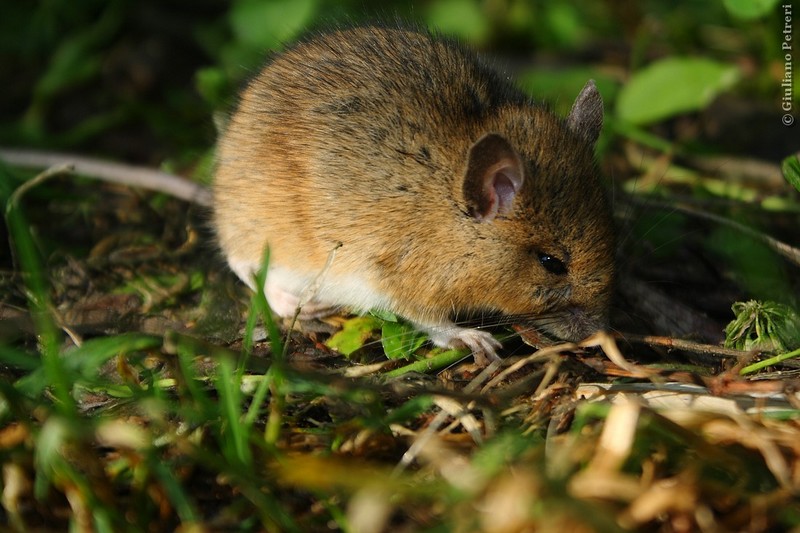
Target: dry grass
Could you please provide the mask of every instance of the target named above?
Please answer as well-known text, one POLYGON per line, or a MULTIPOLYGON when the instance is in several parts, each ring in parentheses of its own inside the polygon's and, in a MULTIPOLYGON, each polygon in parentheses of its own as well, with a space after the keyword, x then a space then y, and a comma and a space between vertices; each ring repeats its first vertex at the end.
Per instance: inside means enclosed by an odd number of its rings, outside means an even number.
MULTIPOLYGON (((257 319, 267 318, 263 297, 246 295, 218 261, 210 261, 202 217, 176 201, 132 194, 124 189, 77 186, 68 180, 55 182, 24 200, 8 220, 15 247, 17 271, 7 277, 0 318, 4 342, 0 351, 2 497, 0 515, 5 526, 18 530, 181 531, 646 531, 787 531, 800 526, 800 426, 794 371, 790 366, 773 367, 776 373, 744 378, 739 371, 755 354, 664 338, 598 336, 583 343, 540 347, 509 339, 504 360, 482 371, 466 361, 429 374, 403 360, 386 361, 379 342, 369 342, 347 360, 325 347, 332 325, 292 333, 285 345, 270 323, 260 336, 257 319)), ((670 293, 664 312, 683 325, 675 309, 687 303, 670 293)), ((725 284, 707 291, 709 301, 724 300, 725 284)), ((689 234, 675 252, 680 258, 692 242, 689 234)), ((640 307, 625 303, 625 314, 646 314, 640 307)), ((688 321, 702 312, 689 306, 688 321)), ((647 264, 639 272, 652 272, 659 264, 647 264)), ((640 280, 628 269, 621 279, 640 280)))

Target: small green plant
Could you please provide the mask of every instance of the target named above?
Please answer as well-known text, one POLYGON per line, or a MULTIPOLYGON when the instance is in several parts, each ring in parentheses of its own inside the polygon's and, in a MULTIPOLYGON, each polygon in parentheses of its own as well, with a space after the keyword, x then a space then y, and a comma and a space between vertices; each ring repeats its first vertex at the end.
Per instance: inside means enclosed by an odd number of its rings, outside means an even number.
POLYGON ((790 185, 792 185, 796 190, 800 191, 800 156, 796 155, 792 155, 785 158, 782 162, 782 172, 784 177, 790 185))
POLYGON ((402 359, 417 359, 421 357, 416 353, 427 340, 427 336, 391 313, 375 311, 362 316, 358 316, 350 319, 345 322, 342 329, 331 337, 326 344, 344 355, 349 356, 366 345, 371 340, 379 337, 386 357, 391 360, 402 359))
POLYGON ((725 328, 726 339, 724 346, 744 350, 750 350, 754 349, 771 352, 780 352, 789 351, 800 347, 800 315, 789 306, 775 302, 746 301, 733 303, 732 310, 736 318, 725 328))

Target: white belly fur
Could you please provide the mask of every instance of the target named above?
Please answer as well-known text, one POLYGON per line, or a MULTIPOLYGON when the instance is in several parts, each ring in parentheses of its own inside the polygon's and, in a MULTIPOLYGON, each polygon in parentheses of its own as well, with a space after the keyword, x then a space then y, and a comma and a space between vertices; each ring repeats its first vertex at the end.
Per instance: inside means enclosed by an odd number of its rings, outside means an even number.
MULTIPOLYGON (((370 283, 357 275, 339 276, 332 276, 329 271, 321 276, 304 273, 300 274, 280 267, 272 266, 268 271, 265 291, 268 301, 275 312, 282 316, 292 316, 300 300, 316 308, 329 308, 346 307, 360 311, 375 309, 388 309, 390 303, 388 298, 377 291, 370 283)), ((234 273, 253 290, 255 290, 255 274, 261 266, 256 262, 229 258, 229 264, 234 273)), ((311 313, 319 317, 321 313, 311 313)))

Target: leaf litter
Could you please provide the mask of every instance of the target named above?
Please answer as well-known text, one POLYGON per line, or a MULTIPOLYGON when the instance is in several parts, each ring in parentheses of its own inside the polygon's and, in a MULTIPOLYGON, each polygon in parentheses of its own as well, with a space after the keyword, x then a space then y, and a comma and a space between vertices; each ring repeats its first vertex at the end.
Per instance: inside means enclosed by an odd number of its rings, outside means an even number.
MULTIPOLYGON (((45 267, 60 335, 57 347, 78 411, 63 410, 50 391, 48 370, 36 360, 35 321, 26 311, 25 292, 17 279, 2 300, 2 323, 28 323, 3 347, 3 425, 0 431, 4 520, 13 528, 121 530, 144 526, 183 529, 410 531, 442 526, 454 531, 625 531, 778 531, 800 526, 800 426, 800 401, 793 361, 780 361, 750 378, 740 371, 763 356, 764 344, 719 345, 725 325, 744 332, 729 311, 731 295, 738 295, 735 274, 703 247, 702 232, 679 227, 680 244, 634 237, 624 250, 635 260, 621 272, 620 283, 647 287, 634 297, 622 290, 616 319, 630 334, 598 335, 582 343, 552 344, 518 324, 519 337, 506 338, 505 359, 481 370, 462 352, 432 350, 390 317, 357 317, 343 323, 355 331, 345 359, 332 350, 330 327, 289 332, 284 349, 265 340, 250 341, 242 319, 248 312, 247 296, 218 263, 206 261, 185 223, 193 217, 180 202, 164 201, 153 216, 133 218, 136 230, 154 237, 132 242, 125 236, 131 205, 153 214, 149 197, 116 192, 105 207, 88 213, 110 232, 82 256, 71 239, 54 248, 45 267), (716 337, 676 338, 668 328, 696 330, 697 320, 716 329, 716 337), (710 276, 721 281, 697 296, 697 288, 710 276), (674 292, 644 281, 655 279, 678 287, 674 292), (407 358, 385 359, 384 347, 407 358), (666 257, 656 252, 667 243, 674 247, 666 257), (703 268, 682 268, 688 257, 703 268), (659 313, 672 321, 651 321, 659 313)), ((37 235, 46 235, 47 203, 30 216, 37 235)), ((774 333, 775 318, 749 320, 774 333)), ((795 341, 790 339, 775 348, 788 350, 795 341)), ((789 275, 787 291, 797 288, 789 275)))

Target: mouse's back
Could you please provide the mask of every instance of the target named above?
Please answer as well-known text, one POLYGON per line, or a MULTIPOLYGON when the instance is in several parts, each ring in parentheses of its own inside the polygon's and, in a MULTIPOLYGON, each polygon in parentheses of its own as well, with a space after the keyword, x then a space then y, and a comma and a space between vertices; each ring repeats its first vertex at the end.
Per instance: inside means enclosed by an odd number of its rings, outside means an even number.
POLYGON ((249 83, 219 145, 215 187, 215 221, 220 244, 233 270, 250 285, 267 244, 272 252, 267 295, 281 314, 291 314, 303 290, 314 284, 314 298, 323 310, 339 305, 391 310, 425 327, 447 324, 462 311, 489 311, 530 317, 567 309, 577 326, 557 331, 581 331, 604 323, 611 278, 613 239, 608 211, 593 162, 592 147, 602 121, 602 104, 593 85, 587 85, 567 121, 536 105, 462 46, 423 32, 388 28, 356 28, 313 37, 278 55, 249 83), (326 270, 326 263, 335 248, 335 258, 326 270), (325 270, 323 283, 314 281, 325 270))
MULTIPOLYGON (((379 224, 383 227, 407 228, 413 208, 423 209, 453 194, 453 170, 460 172, 466 152, 479 134, 482 117, 509 101, 524 103, 525 97, 460 45, 417 31, 387 28, 355 28, 317 36, 295 45, 277 56, 249 83, 218 147, 215 191, 215 220, 221 247, 240 276, 254 264, 268 241, 276 264, 293 260, 299 247, 307 257, 301 263, 311 272, 317 272, 336 242, 354 238, 361 225, 379 224)), ((358 236, 362 255, 381 246, 366 235, 358 236)), ((346 247, 339 255, 339 264, 349 256, 346 247)))

